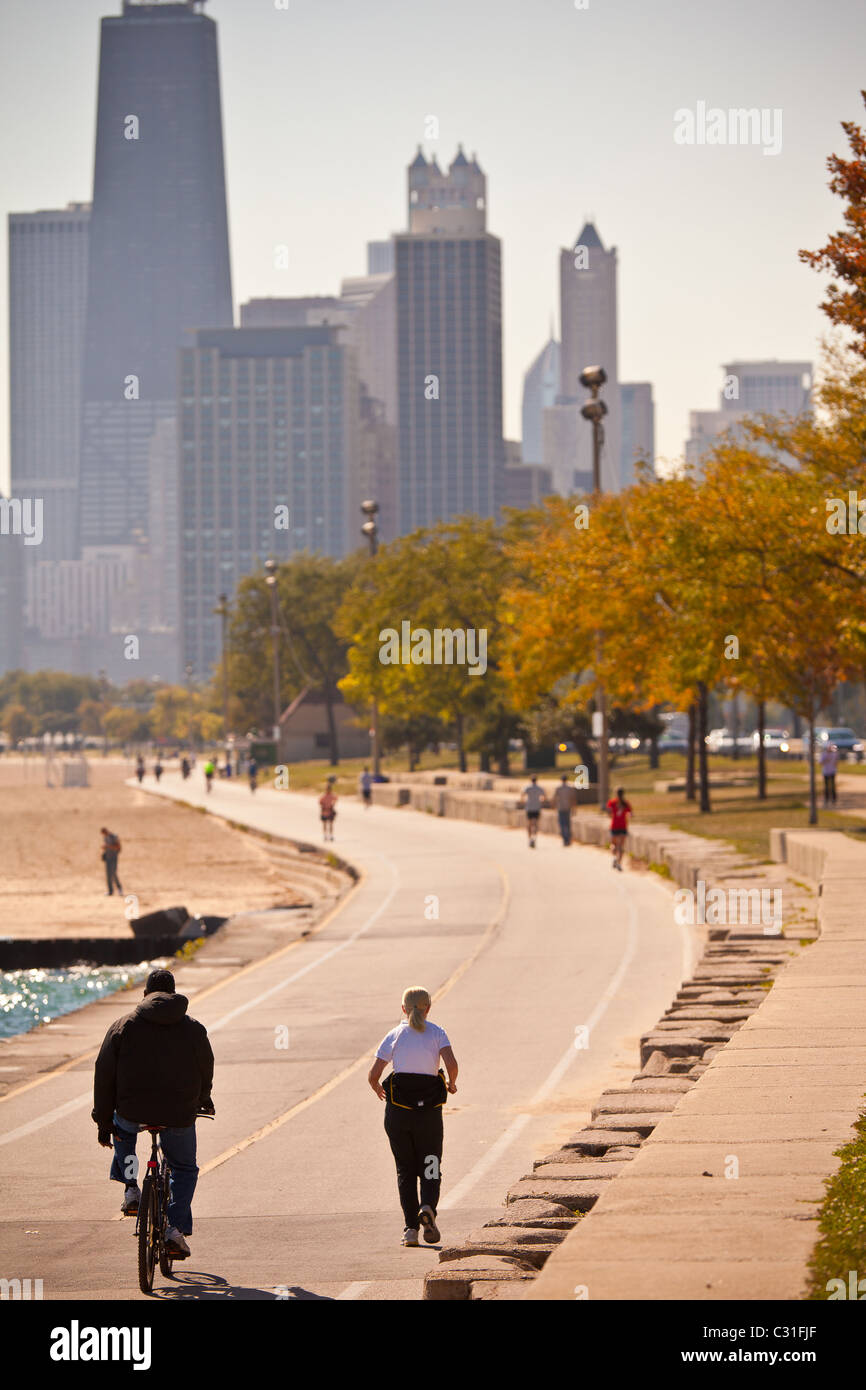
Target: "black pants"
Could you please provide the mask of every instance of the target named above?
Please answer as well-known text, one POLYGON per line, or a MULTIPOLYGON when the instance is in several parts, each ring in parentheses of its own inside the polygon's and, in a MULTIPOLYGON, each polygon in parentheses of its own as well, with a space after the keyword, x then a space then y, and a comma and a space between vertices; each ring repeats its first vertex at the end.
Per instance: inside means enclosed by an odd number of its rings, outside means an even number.
POLYGON ((441 1161, 443 1142, 443 1121, 441 1108, 411 1110, 399 1108, 386 1101, 384 1125, 396 1163, 399 1198, 406 1227, 418 1230, 420 1205, 429 1205, 436 1213, 441 1183, 441 1161))
POLYGON ((825 805, 831 802, 836 803, 836 797, 835 774, 824 774, 824 801, 825 805))

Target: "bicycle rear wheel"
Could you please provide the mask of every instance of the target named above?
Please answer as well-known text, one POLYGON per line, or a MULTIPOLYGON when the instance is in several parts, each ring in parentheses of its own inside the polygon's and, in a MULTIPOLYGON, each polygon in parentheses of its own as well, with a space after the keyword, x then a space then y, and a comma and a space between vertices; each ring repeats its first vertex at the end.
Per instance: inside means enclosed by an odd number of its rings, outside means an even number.
POLYGON ((159 1265, 162 1275, 167 1278, 173 1278, 173 1257, 166 1251, 165 1236, 167 1225, 167 1215, 169 1195, 170 1170, 166 1167, 163 1176, 162 1225, 159 1242, 159 1265))
POLYGON ((152 1177, 149 1173, 143 1181, 138 1220, 138 1265, 139 1285, 143 1294, 152 1292, 155 1265, 159 1241, 158 1214, 158 1203, 156 1186, 152 1177))

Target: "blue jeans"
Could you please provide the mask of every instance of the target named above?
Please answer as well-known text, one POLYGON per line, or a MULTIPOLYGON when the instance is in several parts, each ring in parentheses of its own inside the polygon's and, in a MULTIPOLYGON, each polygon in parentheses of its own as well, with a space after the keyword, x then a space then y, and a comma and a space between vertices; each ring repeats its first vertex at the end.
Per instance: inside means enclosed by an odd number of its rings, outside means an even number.
POLYGON ((560 833, 562 837, 564 845, 568 846, 571 842, 571 812, 567 810, 559 810, 558 815, 560 833))
MULTIPOLYGON (((168 1211, 168 1225, 177 1228, 184 1236, 191 1236, 193 1227, 191 1203, 197 1183, 198 1169, 196 1162, 196 1130, 193 1126, 167 1128, 160 1131, 160 1141, 171 1172, 168 1211)), ((138 1162, 135 1156, 138 1124, 124 1119, 115 1112, 113 1119, 114 1137, 114 1153, 110 1173, 110 1180, 121 1182, 138 1180, 138 1162)))

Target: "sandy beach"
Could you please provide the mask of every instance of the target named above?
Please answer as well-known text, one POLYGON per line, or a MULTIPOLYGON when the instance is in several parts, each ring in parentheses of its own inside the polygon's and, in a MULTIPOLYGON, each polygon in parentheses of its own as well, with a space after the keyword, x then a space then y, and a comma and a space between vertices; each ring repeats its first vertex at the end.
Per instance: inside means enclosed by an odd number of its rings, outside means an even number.
POLYGON ((88 758, 91 784, 88 788, 46 787, 44 759, 0 758, 0 935, 14 937, 106 936, 131 934, 127 916, 182 904, 190 913, 228 916, 240 911, 305 900, 274 867, 264 848, 254 839, 212 818, 125 785, 133 764, 95 754, 88 758), (119 874, 125 897, 107 897, 99 828, 105 824, 122 839, 119 874), (128 905, 127 895, 135 895, 137 903, 128 905))

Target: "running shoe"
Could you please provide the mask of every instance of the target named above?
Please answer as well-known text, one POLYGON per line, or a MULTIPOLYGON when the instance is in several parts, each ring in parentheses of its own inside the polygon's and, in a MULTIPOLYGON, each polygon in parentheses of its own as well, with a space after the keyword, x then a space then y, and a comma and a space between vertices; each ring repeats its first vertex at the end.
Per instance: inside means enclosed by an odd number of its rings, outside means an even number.
POLYGON ((419 1216, 419 1220, 424 1230, 424 1240, 428 1243, 433 1243, 438 1242, 441 1238, 440 1232, 435 1219, 435 1214, 430 1206, 425 1204, 420 1209, 419 1216))
POLYGON ((402 1239, 402 1245, 408 1247, 418 1247, 419 1243, 418 1236, 418 1230, 407 1227, 404 1231, 402 1239))
POLYGON ((138 1185, 125 1188, 121 1209, 124 1216, 132 1216, 137 1215, 139 1208, 141 1193, 138 1185))

